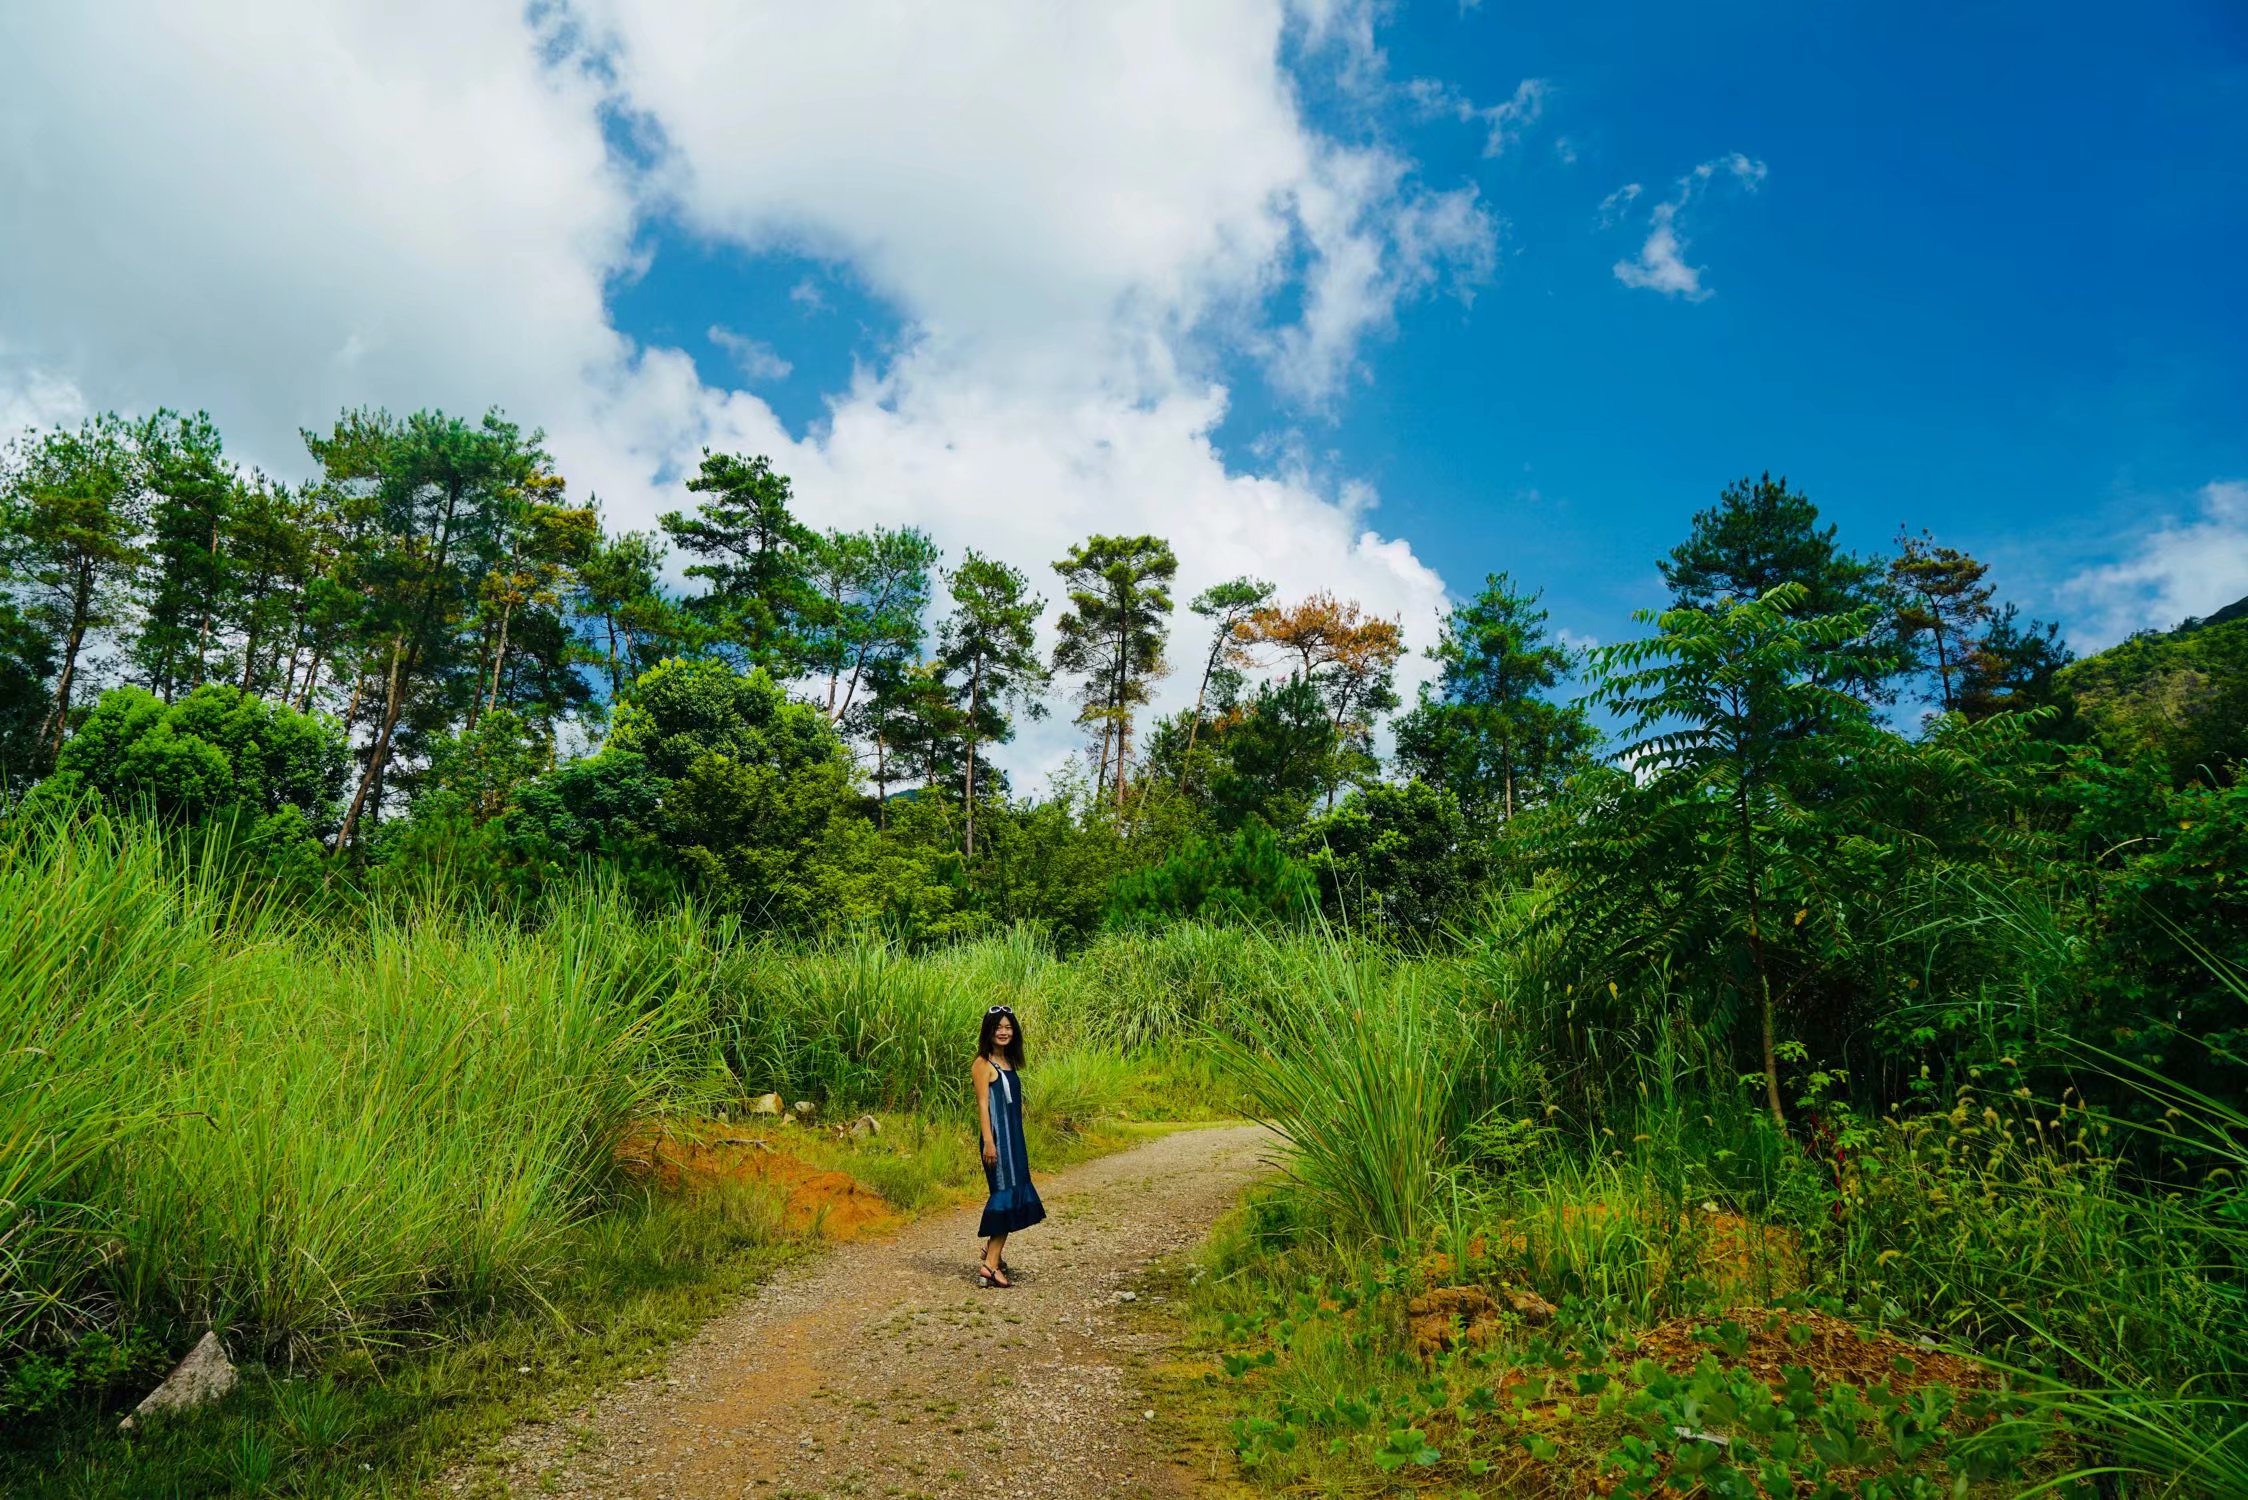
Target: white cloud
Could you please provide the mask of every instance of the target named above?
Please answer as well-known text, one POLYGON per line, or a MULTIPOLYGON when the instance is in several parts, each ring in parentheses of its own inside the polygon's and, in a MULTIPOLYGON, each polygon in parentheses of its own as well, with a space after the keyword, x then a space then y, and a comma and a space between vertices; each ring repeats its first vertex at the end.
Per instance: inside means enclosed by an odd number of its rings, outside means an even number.
MULTIPOLYGON (((1357 79, 1382 66, 1366 4, 1237 0, 1083 8, 997 0, 968 14, 842 3, 819 6, 588 3, 580 14, 411 0, 380 8, 338 0, 202 0, 165 4, 0 7, 0 421, 37 425, 100 407, 208 406, 242 457, 288 475, 306 466, 295 433, 357 403, 476 412, 493 403, 544 427, 566 475, 628 526, 682 503, 676 481, 703 443, 769 452, 792 475, 815 524, 921 523, 955 556, 970 542, 1005 555, 1053 592, 1049 562, 1089 530, 1146 529, 1171 537, 1182 559, 1180 599, 1229 572, 1256 571, 1293 593, 1331 586, 1431 639, 1442 583, 1404 544, 1372 530, 1364 487, 1299 462, 1244 473, 1212 445, 1227 393, 1209 374, 1227 346, 1258 351, 1281 386, 1312 406, 1333 398, 1401 303, 1489 276, 1497 226, 1472 189, 1432 190, 1387 146, 1326 136, 1303 118, 1284 54, 1289 33, 1357 79), (899 351, 830 398, 825 419, 794 438, 756 395, 705 385, 681 350, 639 347, 612 324, 606 290, 642 270, 648 221, 660 212, 721 243, 816 254, 889 303, 905 325, 899 351), (652 149, 653 165, 612 152, 602 122, 623 114, 652 149), (1300 284, 1301 320, 1272 329, 1259 310, 1300 284)), ((1070 736, 1052 729, 1017 755, 1021 770, 1047 765, 1070 736)), ((710 306, 715 328, 755 341, 737 309, 710 306)), ((817 311, 820 287, 808 277, 791 297, 817 311)))
MULTIPOLYGON (((1688 301, 1704 301, 1712 294, 1701 282, 1703 268, 1691 265, 1685 259, 1687 244, 1678 227, 1679 214, 1715 180, 1731 179, 1748 192, 1758 191, 1768 174, 1765 164, 1737 152, 1699 164, 1679 180, 1674 196, 1654 206, 1650 213, 1648 234, 1636 257, 1615 262, 1613 273, 1625 286, 1652 290, 1688 301)), ((1603 223, 1613 222, 1615 215, 1640 195, 1640 186, 1633 182, 1609 196, 1600 206, 1603 223)))
POLYGON ((51 427, 75 424, 91 413, 83 394, 72 380, 46 370, 30 367, 11 367, 4 347, 0 347, 0 450, 19 437, 51 427))
POLYGON ((807 314, 823 311, 827 306, 825 295, 809 276, 792 285, 788 294, 791 302, 799 306, 807 314))
POLYGON ((744 378, 754 382, 783 380, 793 371, 793 365, 768 343, 715 323, 706 331, 708 339, 731 355, 744 378))
MULTIPOLYGON (((1551 87, 1547 79, 1522 79, 1512 97, 1492 106, 1479 106, 1452 86, 1440 80, 1413 79, 1404 87, 1407 95, 1426 118, 1454 118, 1463 123, 1480 123, 1486 133, 1483 155, 1496 159, 1517 143, 1542 116, 1551 87)), ((1575 160, 1565 138, 1556 142, 1557 152, 1566 163, 1575 160)))
POLYGON ((2092 628, 2083 643, 2103 646, 2140 629, 2169 629, 2189 617, 2205 616, 2248 595, 2248 480, 2208 482, 2198 493, 2199 514, 2192 519, 2168 518, 2139 540, 2132 555, 2120 562, 2082 572, 2063 587, 2063 596, 2081 601, 2090 613, 2092 628))

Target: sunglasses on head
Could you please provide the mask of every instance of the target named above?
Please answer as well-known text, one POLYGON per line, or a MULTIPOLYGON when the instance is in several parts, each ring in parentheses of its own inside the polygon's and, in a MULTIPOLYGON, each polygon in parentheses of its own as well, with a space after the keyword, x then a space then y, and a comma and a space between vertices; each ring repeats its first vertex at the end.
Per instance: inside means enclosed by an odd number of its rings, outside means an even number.
POLYGON ((1004 1005, 991 1006, 987 1011, 987 1016, 1007 1016, 1011 1018, 1013 1014, 1011 1007, 1004 1005))

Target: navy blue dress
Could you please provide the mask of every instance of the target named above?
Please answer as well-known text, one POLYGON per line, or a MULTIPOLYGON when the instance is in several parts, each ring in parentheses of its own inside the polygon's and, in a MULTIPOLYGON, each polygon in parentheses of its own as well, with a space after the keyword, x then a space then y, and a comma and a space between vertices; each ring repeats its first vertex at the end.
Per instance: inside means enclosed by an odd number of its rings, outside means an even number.
POLYGON ((978 1237, 1009 1234, 1036 1224, 1045 1218, 1045 1209, 1031 1180, 1023 1129, 1023 1109, 1019 1074, 1010 1069, 997 1069, 988 1091, 988 1103, 997 1160, 984 1164, 990 1195, 981 1219, 978 1237))

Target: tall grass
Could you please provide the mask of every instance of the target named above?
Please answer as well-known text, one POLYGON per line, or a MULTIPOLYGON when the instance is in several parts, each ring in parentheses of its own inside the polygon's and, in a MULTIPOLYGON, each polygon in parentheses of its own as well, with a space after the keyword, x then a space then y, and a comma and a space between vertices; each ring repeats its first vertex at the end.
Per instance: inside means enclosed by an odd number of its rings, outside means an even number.
POLYGON ((613 1144, 632 1118, 692 1089, 710 1059, 690 921, 652 932, 592 893, 551 912, 540 929, 433 913, 353 927, 298 924, 265 910, 146 828, 99 819, 46 821, 14 831, 0 871, 0 1359, 58 1343, 89 1327, 139 1329, 171 1347, 204 1324, 228 1329, 233 1345, 289 1360, 346 1342, 394 1340, 443 1305, 492 1300, 534 1287, 553 1273, 558 1234, 611 1190, 613 1144))
MULTIPOLYGON (((1495 1036, 1480 1035, 1463 1008, 1433 1003, 1419 969, 1330 945, 1299 971, 1304 987, 1287 1007, 1237 1012, 1234 1032, 1217 1033, 1215 1043, 1253 1114, 1278 1131, 1292 1148, 1288 1168, 1339 1228, 1394 1242, 1408 1242, 1421 1235, 1443 1186, 1447 1141, 1462 1125, 1455 1108, 1471 1048, 1498 1046, 1495 1036)), ((1279 965, 1284 956, 1260 939, 1241 939, 1279 965)))

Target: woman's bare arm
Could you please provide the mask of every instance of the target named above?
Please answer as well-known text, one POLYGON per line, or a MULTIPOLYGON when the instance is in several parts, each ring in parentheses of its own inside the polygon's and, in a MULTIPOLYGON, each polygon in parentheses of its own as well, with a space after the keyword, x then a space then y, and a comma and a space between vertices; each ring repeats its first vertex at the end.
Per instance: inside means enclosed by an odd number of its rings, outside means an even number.
POLYGON ((990 1112, 989 1092, 996 1075, 995 1067, 986 1059, 979 1056, 973 1064, 972 1074, 976 1090, 982 1137, 982 1158, 987 1164, 997 1162, 996 1140, 990 1112))

